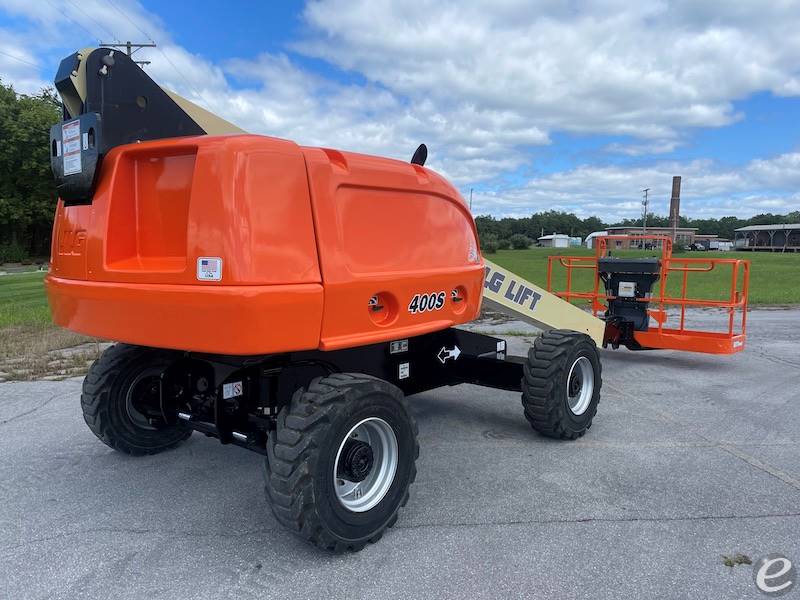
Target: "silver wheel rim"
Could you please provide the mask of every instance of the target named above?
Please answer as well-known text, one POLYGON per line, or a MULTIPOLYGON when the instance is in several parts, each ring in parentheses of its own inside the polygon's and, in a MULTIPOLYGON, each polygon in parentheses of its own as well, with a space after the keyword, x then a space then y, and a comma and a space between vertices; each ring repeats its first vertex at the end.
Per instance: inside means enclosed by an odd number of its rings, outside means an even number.
POLYGON ((353 512, 366 512, 378 504, 388 492, 396 474, 399 454, 396 435, 390 425, 385 421, 377 417, 371 417, 361 421, 350 430, 340 443, 333 469, 334 484, 337 498, 344 508, 353 512), (365 479, 358 482, 346 480, 339 473, 340 459, 346 443, 350 438, 366 443, 371 447, 373 455, 373 464, 365 479))
POLYGON ((592 400, 594 388, 594 373, 591 362, 587 357, 581 356, 574 361, 570 369, 567 379, 567 392, 569 408, 572 413, 577 416, 582 415, 588 408, 592 400))

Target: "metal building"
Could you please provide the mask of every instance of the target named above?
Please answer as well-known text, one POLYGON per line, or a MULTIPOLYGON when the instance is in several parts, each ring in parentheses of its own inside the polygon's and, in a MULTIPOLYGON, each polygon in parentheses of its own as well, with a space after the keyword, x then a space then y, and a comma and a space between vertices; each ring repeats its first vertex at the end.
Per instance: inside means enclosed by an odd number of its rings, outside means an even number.
POLYGON ((565 234, 553 234, 539 237, 538 240, 538 245, 542 247, 548 247, 567 248, 570 244, 570 236, 565 234))
POLYGON ((800 252, 800 224, 774 224, 772 225, 753 225, 735 229, 734 248, 738 250, 785 252, 800 252))
MULTIPOLYGON (((669 227, 648 227, 644 231, 642 227, 634 226, 616 226, 607 228, 607 234, 611 236, 630 236, 633 238, 644 236, 663 236, 672 238, 675 245, 684 246, 691 245, 695 240, 695 236, 698 228, 682 227, 675 228, 669 227)), ((617 249, 640 248, 648 246, 660 247, 660 241, 644 240, 629 239, 631 240, 614 240, 614 245, 617 249)))

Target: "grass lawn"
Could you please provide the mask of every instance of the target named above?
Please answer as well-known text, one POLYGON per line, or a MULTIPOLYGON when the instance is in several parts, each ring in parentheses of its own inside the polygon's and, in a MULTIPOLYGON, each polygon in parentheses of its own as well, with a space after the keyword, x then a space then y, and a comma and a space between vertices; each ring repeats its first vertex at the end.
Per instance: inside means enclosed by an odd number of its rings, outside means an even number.
POLYGON ((34 272, 30 273, 4 276, 0 278, 0 328, 9 326, 28 325, 45 325, 50 323, 50 313, 43 286, 44 272, 34 272))
MULTIPOLYGON (((72 375, 84 372, 87 363, 99 354, 100 346, 90 345, 86 350, 65 355, 58 352, 93 340, 52 325, 43 285, 44 272, 0 276, 0 379, 26 379, 52 375, 72 375)), ((676 255, 676 258, 727 258, 751 260, 750 305, 773 305, 800 304, 800 254, 720 252, 689 252, 676 255)), ((582 248, 558 249, 533 248, 525 250, 502 250, 486 257, 541 286, 546 287, 547 257, 553 254, 577 256, 593 256, 593 251, 582 248)), ((729 292, 731 275, 730 267, 725 266, 707 273, 693 273, 689 275, 688 286, 690 296, 724 300, 729 292)), ((573 289, 590 289, 592 270, 575 271, 573 289)), ((679 292, 681 280, 680 274, 673 274, 668 281, 668 292, 675 295, 679 292)), ((565 281, 563 268, 556 267, 554 281, 556 289, 563 289, 565 281)), ((647 256, 654 252, 630 251, 614 251, 614 256, 647 256)))
POLYGON ((43 286, 44 272, 0 276, 0 379, 30 379, 48 376, 64 377, 84 373, 88 362, 97 357, 100 348, 93 344, 84 349, 64 354, 58 351, 93 341, 83 336, 54 326, 51 321, 49 309, 43 286))
MULTIPOLYGON (((800 304, 800 254, 786 253, 730 252, 687 252, 676 254, 672 258, 718 258, 751 260, 749 295, 749 304, 754 305, 769 305, 800 304)), ((526 250, 503 250, 485 256, 490 260, 541 286, 546 288, 548 255, 593 256, 595 251, 584 248, 531 248, 526 250)), ((729 295, 732 272, 730 265, 722 265, 708 273, 688 273, 688 296, 710 299, 726 299, 729 295)), ((591 290, 593 270, 573 271, 573 290, 591 290)), ((668 279, 667 293, 679 296, 682 274, 673 272, 668 279)), ((565 269, 555 264, 553 270, 554 289, 563 290, 565 286, 565 269)), ((633 251, 612 251, 612 255, 622 257, 628 256, 635 257, 661 255, 656 251, 633 251)))

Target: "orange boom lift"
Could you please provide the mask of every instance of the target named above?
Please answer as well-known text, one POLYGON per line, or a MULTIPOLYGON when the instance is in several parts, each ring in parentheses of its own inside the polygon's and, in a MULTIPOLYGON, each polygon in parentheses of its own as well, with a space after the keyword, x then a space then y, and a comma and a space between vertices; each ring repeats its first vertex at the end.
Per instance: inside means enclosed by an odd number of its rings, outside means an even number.
MULTIPOLYGON (((697 349, 700 339, 732 350, 744 338, 706 337, 685 329, 648 331, 643 322, 666 313, 646 308, 654 272, 637 271, 641 277, 605 268, 602 256, 594 266, 563 258, 569 276, 574 268, 596 268, 594 289, 583 296, 568 287, 562 298, 590 298, 597 315, 606 300, 605 323, 481 257, 475 224, 463 199, 447 180, 424 166, 428 150, 421 144, 409 162, 309 146, 271 137, 251 135, 154 83, 128 56, 106 48, 80 51, 61 61, 55 83, 63 101, 63 120, 50 130, 51 163, 60 197, 54 222, 51 270, 45 281, 54 322, 66 328, 117 342, 92 365, 82 387, 81 405, 88 428, 107 446, 131 455, 153 454, 177 446, 195 431, 265 455, 266 497, 277 520, 311 543, 332 551, 358 550, 380 538, 396 521, 416 474, 417 428, 405 396, 462 382, 520 392, 525 417, 538 433, 560 439, 577 439, 588 430, 596 413, 602 384, 597 344, 608 343, 656 347, 681 338, 686 349, 697 349), (524 356, 508 356, 504 340, 456 327, 478 317, 483 300, 547 328, 524 356)), ((663 281, 679 264, 666 254, 660 266, 663 281)), ((739 297, 721 308, 745 307, 746 284, 739 297)), ((661 287, 659 307, 673 302, 661 287)))
POLYGON ((171 449, 196 431, 265 455, 266 497, 277 520, 311 543, 332 551, 358 550, 381 537, 407 501, 419 450, 416 425, 405 396, 442 386, 469 383, 520 392, 525 416, 537 432, 560 439, 577 439, 590 427, 599 402, 601 321, 483 261, 474 222, 464 200, 447 180, 424 166, 428 150, 421 144, 409 162, 296 144, 286 140, 248 134, 156 84, 126 55, 106 48, 76 52, 61 63, 55 82, 64 104, 63 121, 51 129, 51 163, 60 197, 55 217, 51 269, 46 285, 54 321, 72 330, 118 342, 93 363, 82 387, 81 406, 89 429, 109 447, 135 456, 171 449), (477 318, 486 286, 490 294, 519 297, 519 307, 545 323, 559 320, 574 327, 546 331, 525 356, 508 356, 504 340, 454 327, 477 318))

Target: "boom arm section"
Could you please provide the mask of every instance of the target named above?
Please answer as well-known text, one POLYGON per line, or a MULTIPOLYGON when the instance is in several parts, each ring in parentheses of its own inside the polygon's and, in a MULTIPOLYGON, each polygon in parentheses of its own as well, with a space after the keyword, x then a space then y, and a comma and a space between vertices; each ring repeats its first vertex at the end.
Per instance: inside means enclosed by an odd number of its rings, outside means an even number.
POLYGON ((577 331, 589 335, 599 347, 603 344, 605 322, 540 287, 485 259, 485 280, 483 294, 484 303, 493 309, 524 321, 546 330, 555 329, 565 329, 577 331))
POLYGON ((240 134, 245 132, 221 118, 157 84, 127 54, 106 48, 81 50, 63 59, 54 82, 64 104, 64 121, 51 128, 51 163, 59 195, 65 202, 78 204, 91 202, 103 158, 115 146, 145 141, 186 136, 240 134))

